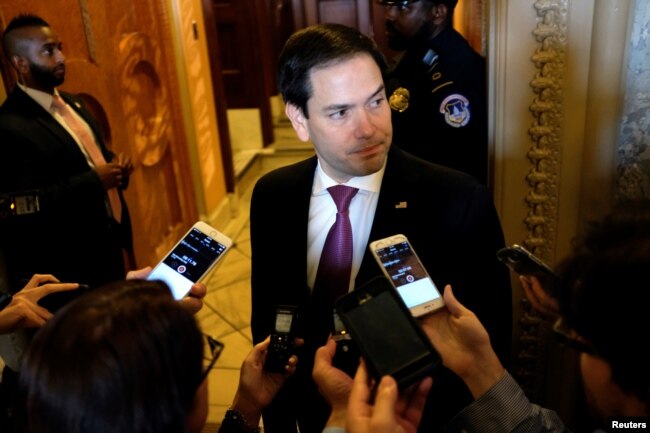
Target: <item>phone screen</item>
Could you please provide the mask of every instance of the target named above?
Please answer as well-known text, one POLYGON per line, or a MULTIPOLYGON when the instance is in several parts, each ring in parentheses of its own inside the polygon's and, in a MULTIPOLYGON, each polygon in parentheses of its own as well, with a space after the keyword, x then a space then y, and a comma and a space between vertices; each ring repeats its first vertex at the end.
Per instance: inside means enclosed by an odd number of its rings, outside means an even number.
POLYGON ((397 294, 387 279, 382 276, 372 280, 341 298, 337 301, 336 308, 340 315, 356 346, 365 359, 373 376, 377 379, 384 375, 392 375, 401 389, 429 374, 440 362, 439 355, 397 294))
POLYGON ((441 296, 435 285, 429 276, 421 263, 411 248, 408 241, 405 241, 375 250, 376 254, 396 289, 407 306, 412 309, 424 304, 428 304, 435 300, 440 300, 441 296))
POLYGON ((278 333, 289 333, 291 330, 291 326, 293 318, 293 314, 289 313, 283 313, 279 312, 276 316, 275 327, 275 331, 278 333))
POLYGON ((198 281, 226 249, 226 247, 198 229, 193 228, 174 248, 152 272, 147 279, 152 280, 161 280, 167 283, 171 289, 175 299, 179 299, 186 295, 194 282, 198 281))

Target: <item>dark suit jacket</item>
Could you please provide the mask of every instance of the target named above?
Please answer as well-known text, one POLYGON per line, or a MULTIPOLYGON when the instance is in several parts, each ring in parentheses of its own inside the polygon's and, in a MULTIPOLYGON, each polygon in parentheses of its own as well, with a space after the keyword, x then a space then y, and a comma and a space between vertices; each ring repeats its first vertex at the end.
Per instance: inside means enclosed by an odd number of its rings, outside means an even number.
MULTIPOLYGON (((489 191, 469 175, 429 163, 394 147, 390 150, 369 241, 400 233, 407 236, 434 281, 441 290, 447 284, 451 284, 458 299, 476 314, 488 330, 493 345, 504 365, 509 365, 512 321, 511 291, 508 270, 496 258, 496 251, 504 245, 502 229, 489 191)), ((251 205, 252 281, 252 330, 255 343, 261 341, 272 332, 276 304, 298 304, 304 309, 301 332, 307 343, 299 353, 298 371, 286 384, 264 415, 265 428, 272 433, 294 432, 295 418, 301 418, 301 432, 321 432, 328 409, 317 410, 321 405, 310 375, 315 349, 326 341, 327 327, 314 322, 314 317, 322 318, 317 305, 312 305, 310 291, 307 286, 306 259, 308 214, 313 178, 317 160, 313 158, 274 171, 261 178, 254 189, 251 205)), ((419 431, 436 432, 472 398, 459 378, 447 370, 442 369, 429 399, 429 407, 419 431)), ((357 287, 382 273, 371 254, 367 250, 355 282, 357 287)))
MULTIPOLYGON (((110 217, 106 205, 106 194, 96 173, 90 167, 75 141, 53 117, 17 86, 0 108, 0 191, 5 193, 35 189, 39 195, 41 211, 35 214, 0 219, 1 238, 0 245, 6 260, 10 286, 15 290, 21 287, 21 279, 28 278, 34 273, 52 273, 62 281, 80 282, 95 286, 124 277, 122 246, 130 246, 130 225, 125 203, 120 193, 123 206, 122 225, 110 217)), ((60 91, 61 96, 92 128, 107 162, 114 156, 105 146, 97 123, 77 98, 60 91)))

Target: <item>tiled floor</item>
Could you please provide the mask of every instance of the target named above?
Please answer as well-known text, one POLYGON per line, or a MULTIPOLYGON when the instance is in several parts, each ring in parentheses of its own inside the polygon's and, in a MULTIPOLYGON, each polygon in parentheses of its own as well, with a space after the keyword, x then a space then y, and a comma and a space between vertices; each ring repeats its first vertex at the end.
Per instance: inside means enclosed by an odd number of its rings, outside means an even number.
POLYGON ((250 296, 251 252, 249 230, 249 210, 252 187, 259 176, 273 168, 301 160, 312 154, 311 145, 298 142, 290 126, 285 125, 275 130, 276 142, 248 168, 247 179, 238 183, 238 188, 244 188, 240 191, 239 208, 236 217, 232 219, 226 227, 217 227, 234 240, 234 245, 221 262, 205 279, 208 289, 203 308, 197 316, 204 332, 216 338, 225 344, 224 350, 215 366, 209 375, 209 410, 208 421, 209 425, 220 423, 226 410, 232 401, 238 382, 241 363, 252 347, 250 324, 251 300, 250 296))

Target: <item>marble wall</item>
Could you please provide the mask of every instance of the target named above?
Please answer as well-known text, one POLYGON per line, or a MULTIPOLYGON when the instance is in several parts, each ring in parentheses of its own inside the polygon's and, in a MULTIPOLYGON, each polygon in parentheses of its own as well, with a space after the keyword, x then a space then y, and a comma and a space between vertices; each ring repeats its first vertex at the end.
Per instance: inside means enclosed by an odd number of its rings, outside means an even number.
POLYGON ((630 199, 650 198, 650 20, 650 9, 644 1, 637 1, 633 14, 628 51, 628 58, 626 74, 625 99, 619 137, 617 145, 618 154, 616 200, 630 199))

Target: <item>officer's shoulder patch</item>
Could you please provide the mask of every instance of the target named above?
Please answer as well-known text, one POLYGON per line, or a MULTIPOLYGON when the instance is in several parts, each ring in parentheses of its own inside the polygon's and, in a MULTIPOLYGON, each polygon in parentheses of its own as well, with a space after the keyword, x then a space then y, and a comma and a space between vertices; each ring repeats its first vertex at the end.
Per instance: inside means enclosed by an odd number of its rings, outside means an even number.
POLYGON ((458 94, 451 94, 444 99, 441 104, 439 109, 440 113, 444 115, 447 124, 453 127, 459 128, 465 126, 469 121, 471 116, 468 99, 462 95, 458 94))

